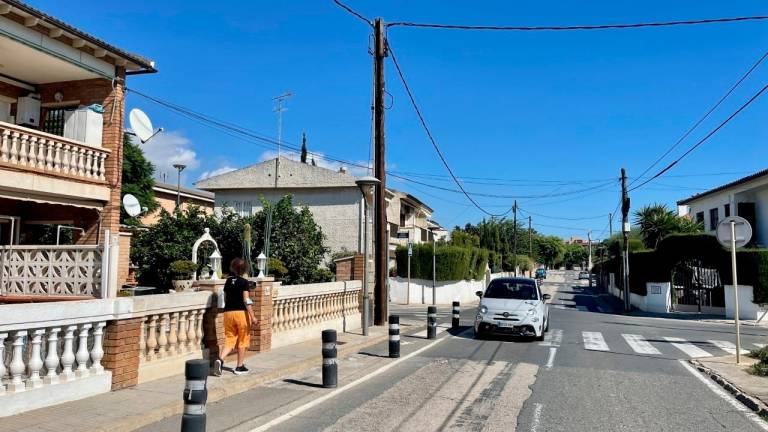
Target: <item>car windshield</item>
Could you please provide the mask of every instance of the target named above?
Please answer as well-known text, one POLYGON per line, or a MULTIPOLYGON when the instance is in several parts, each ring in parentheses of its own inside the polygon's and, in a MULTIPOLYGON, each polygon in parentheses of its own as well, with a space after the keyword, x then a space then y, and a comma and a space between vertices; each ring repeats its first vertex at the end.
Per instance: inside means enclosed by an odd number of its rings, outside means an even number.
POLYGON ((484 297, 489 298, 528 300, 538 300, 537 290, 534 282, 527 280, 496 279, 491 282, 486 290, 484 297))

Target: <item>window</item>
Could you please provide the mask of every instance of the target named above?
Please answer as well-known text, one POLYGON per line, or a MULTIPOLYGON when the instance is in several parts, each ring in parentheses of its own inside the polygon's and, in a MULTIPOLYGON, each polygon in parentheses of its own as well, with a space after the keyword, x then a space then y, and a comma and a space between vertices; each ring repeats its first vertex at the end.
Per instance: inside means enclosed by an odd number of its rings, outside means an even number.
POLYGON ((709 210, 709 229, 712 230, 716 230, 719 221, 718 208, 714 208, 709 210))
POLYGON ((427 242, 428 240, 427 231, 423 229, 420 229, 421 233, 421 241, 423 242, 427 242))
POLYGON ((725 204, 724 207, 724 217, 726 218, 730 216, 730 204, 725 204))
POLYGON ((518 279, 506 279, 501 278, 491 281, 483 297, 490 298, 510 299, 523 300, 538 300, 538 291, 534 281, 518 279))
POLYGON ((701 212, 697 212, 695 218, 696 222, 703 225, 704 221, 704 213, 703 211, 701 212))

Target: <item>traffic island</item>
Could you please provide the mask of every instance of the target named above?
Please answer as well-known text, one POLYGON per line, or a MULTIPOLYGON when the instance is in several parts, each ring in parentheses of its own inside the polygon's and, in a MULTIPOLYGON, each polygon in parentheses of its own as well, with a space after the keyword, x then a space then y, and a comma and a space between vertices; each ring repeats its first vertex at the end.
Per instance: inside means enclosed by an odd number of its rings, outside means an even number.
POLYGON ((728 356, 689 360, 689 362, 701 372, 705 374, 731 394, 744 405, 764 418, 768 418, 768 377, 754 375, 750 372, 753 365, 760 361, 742 354, 740 364, 736 364, 735 354, 728 356))

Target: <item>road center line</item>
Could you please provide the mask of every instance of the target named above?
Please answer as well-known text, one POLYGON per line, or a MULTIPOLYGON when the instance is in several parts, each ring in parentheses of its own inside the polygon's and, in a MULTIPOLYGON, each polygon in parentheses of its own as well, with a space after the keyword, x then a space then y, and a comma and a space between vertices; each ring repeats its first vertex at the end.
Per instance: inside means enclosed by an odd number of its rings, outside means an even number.
POLYGON ((531 428, 531 432, 537 432, 540 422, 541 414, 543 410, 543 404, 539 403, 536 403, 535 405, 532 423, 531 428))
POLYGON ((549 351, 549 356, 546 365, 545 364, 546 369, 550 369, 553 367, 554 363, 555 356, 557 351, 557 347, 551 347, 549 351))
POLYGON ((682 360, 678 360, 681 365, 716 394, 726 401, 738 411, 742 412, 748 418, 757 426, 764 431, 768 431, 768 424, 763 421, 760 417, 731 396, 730 394, 701 374, 686 360, 680 359, 682 360))
MULTIPOLYGON (((274 419, 257 428, 252 429, 250 432, 262 432, 293 418, 306 411, 338 395, 383 373, 404 361, 418 355, 450 337, 444 337, 438 339, 419 349, 385 365, 367 375, 357 379, 344 386, 325 394, 274 419)), ((454 337, 469 335, 473 329, 468 329, 454 337)))

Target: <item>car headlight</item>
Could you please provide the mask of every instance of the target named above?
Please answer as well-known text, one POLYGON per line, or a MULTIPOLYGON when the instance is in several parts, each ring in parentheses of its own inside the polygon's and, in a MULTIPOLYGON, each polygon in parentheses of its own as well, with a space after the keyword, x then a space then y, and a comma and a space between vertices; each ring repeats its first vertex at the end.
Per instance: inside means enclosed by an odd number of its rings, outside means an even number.
POLYGON ((482 314, 486 314, 488 312, 488 308, 484 305, 481 305, 480 308, 480 313, 482 314))
POLYGON ((536 309, 534 308, 529 310, 528 310, 527 314, 530 316, 535 315, 536 311, 536 309))

